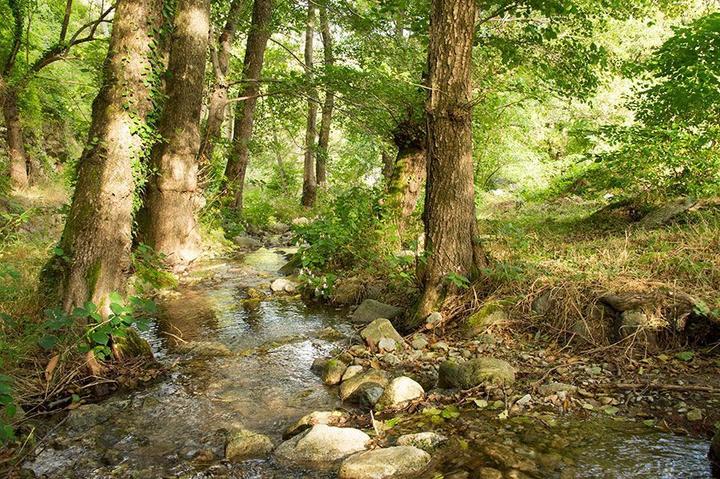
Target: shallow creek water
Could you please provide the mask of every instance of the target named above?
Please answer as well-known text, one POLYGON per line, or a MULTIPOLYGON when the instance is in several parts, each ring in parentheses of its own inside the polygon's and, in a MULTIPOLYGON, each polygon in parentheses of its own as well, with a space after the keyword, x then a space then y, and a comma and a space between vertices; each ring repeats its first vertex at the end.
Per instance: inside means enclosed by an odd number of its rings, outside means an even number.
MULTIPOLYGON (((148 337, 160 360, 171 366, 171 373, 153 386, 130 393, 118 394, 100 404, 80 407, 53 434, 36 457, 23 466, 40 478, 141 478, 182 477, 275 478, 279 479, 335 477, 329 473, 284 468, 271 459, 229 464, 222 461, 226 431, 241 427, 268 435, 278 444, 283 430, 296 419, 313 410, 326 410, 341 406, 335 389, 327 387, 309 371, 312 360, 348 343, 354 334, 342 311, 305 305, 299 299, 270 299, 247 307, 245 287, 265 289, 285 260, 284 251, 261 249, 237 261, 208 262, 199 271, 212 280, 180 288, 178 295, 162 301, 159 318, 148 337), (230 354, 204 356, 182 353, 184 344, 191 341, 225 345, 230 354)), ((489 465, 510 471, 512 462, 529 460, 532 467, 526 468, 530 477, 625 478, 710 478, 705 441, 659 433, 643 426, 609 420, 560 422, 554 425, 527 418, 499 421, 492 416, 479 414, 475 417, 463 417, 456 425, 424 425, 422 430, 436 427, 456 436, 445 450, 438 453, 426 478, 476 478, 480 467, 489 465), (515 456, 508 461, 497 459, 510 451, 515 456), (486 444, 500 445, 500 452, 486 449, 486 444)))

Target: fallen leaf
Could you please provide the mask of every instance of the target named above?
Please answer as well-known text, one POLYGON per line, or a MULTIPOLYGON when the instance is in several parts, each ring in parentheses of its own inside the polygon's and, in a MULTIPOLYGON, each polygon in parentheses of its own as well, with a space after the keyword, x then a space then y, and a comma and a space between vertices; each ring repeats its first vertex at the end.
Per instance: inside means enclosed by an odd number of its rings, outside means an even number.
POLYGON ((49 361, 44 373, 46 381, 46 382, 50 382, 52 378, 53 373, 57 366, 59 361, 59 355, 54 355, 49 361))

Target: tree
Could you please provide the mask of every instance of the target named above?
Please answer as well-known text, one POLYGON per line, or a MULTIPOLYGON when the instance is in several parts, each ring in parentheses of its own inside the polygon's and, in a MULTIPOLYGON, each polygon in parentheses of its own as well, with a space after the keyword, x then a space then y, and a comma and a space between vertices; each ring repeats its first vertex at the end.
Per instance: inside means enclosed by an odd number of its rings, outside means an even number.
POLYGON ((308 4, 304 51, 304 63, 306 84, 307 106, 307 112, 303 177, 303 184, 301 204, 306 207, 312 207, 315 203, 317 191, 317 180, 315 166, 315 142, 317 131, 317 111, 318 107, 317 90, 314 84, 313 63, 315 23, 316 19, 315 4, 310 0, 308 4))
POLYGON ((401 232, 405 229, 408 219, 415 210, 417 202, 425 184, 426 174, 427 140, 425 118, 412 117, 410 112, 407 119, 399 123, 393 132, 393 141, 397 149, 397 154, 392 164, 388 178, 388 191, 386 203, 401 232))
POLYGON ((266 46, 271 34, 270 30, 273 8, 273 0, 254 0, 250 31, 248 35, 243 67, 243 78, 235 113, 234 134, 233 146, 226 167, 225 174, 229 186, 228 190, 233 196, 233 203, 236 211, 241 212, 243 207, 243 199, 245 178, 249 159, 249 145, 253 132, 254 116, 255 108, 260 90, 260 84, 266 46))
POLYGON ((205 131, 202 138, 199 155, 201 166, 207 164, 212 157, 215 143, 220 136, 222 125, 225 119, 228 102, 228 93, 229 87, 228 76, 232 46, 234 42, 238 23, 246 0, 233 0, 230 6, 223 29, 215 42, 211 42, 211 59, 214 77, 214 82, 208 105, 208 116, 205 131))
MULTIPOLYGON (((132 237, 134 179, 133 167, 139 162, 147 145, 144 141, 144 122, 152 107, 150 86, 151 82, 154 33, 162 23, 162 0, 119 0, 116 7, 110 43, 103 71, 103 84, 93 104, 91 125, 86 146, 78 165, 76 186, 57 254, 48 271, 61 270, 61 295, 64 308, 68 312, 90 300, 106 314, 109 306, 108 295, 114 291, 123 292, 130 263, 130 252, 132 237)), ((55 283, 51 274, 45 281, 55 283)))
POLYGON ((170 49, 166 90, 167 99, 158 126, 160 140, 153 149, 151 162, 153 173, 148 185, 147 198, 147 215, 143 240, 173 264, 187 263, 198 256, 200 239, 196 216, 199 192, 197 182, 198 164, 197 159, 200 143, 199 125, 202 102, 210 20, 210 0, 179 0, 175 16, 173 34, 170 49))
MULTIPOLYGON (((327 181, 327 175, 326 170, 329 157, 329 152, 328 148, 334 104, 334 91, 329 81, 325 86, 325 96, 321 111, 321 122, 318 139, 316 159, 316 176, 317 184, 321 186, 325 185, 327 181)), ((319 11, 321 33, 323 44, 323 50, 325 73, 326 78, 331 74, 334 63, 333 42, 327 12, 327 6, 321 5, 319 11)))
POLYGON ((422 274, 423 292, 417 310, 417 318, 424 318, 436 308, 445 295, 453 289, 458 281, 471 277, 484 262, 484 255, 477 241, 477 227, 475 215, 472 146, 471 64, 476 10, 475 0, 433 0, 431 5, 430 34, 428 57, 430 92, 426 108, 428 125, 427 178, 424 217, 426 241, 427 263, 422 274))
POLYGON ((25 27, 29 22, 30 11, 28 6, 20 0, 10 0, 9 4, 13 20, 12 38, 9 51, 4 54, 5 58, 0 75, 0 103, 2 103, 2 112, 6 127, 6 138, 9 160, 9 174, 13 188, 25 188, 29 185, 28 168, 31 163, 26 151, 18 100, 20 95, 34 75, 46 67, 65 58, 73 47, 95 40, 98 28, 101 24, 109 21, 109 17, 114 7, 110 6, 99 13, 98 16, 80 25, 75 32, 69 35, 70 22, 72 14, 73 0, 67 0, 60 26, 59 38, 52 46, 44 51, 32 62, 20 62, 18 56, 23 42, 25 27))

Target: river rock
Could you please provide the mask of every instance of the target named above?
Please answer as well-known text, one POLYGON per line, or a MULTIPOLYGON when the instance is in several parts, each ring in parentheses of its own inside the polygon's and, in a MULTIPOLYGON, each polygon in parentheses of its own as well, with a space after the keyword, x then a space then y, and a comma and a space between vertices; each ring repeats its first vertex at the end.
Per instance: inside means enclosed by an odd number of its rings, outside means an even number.
POLYGON ((390 320, 395 318, 402 314, 403 310, 394 306, 382 303, 371 299, 367 299, 361 303, 350 317, 352 322, 360 324, 368 324, 379 318, 385 318, 390 320))
POLYGON ((421 385, 409 377, 402 376, 394 379, 388 384, 379 400, 377 404, 379 408, 394 407, 413 400, 424 397, 425 392, 421 385))
POLYGON ((331 299, 334 304, 349 305, 355 304, 363 297, 366 286, 366 281, 358 277, 352 277, 343 279, 336 283, 333 289, 331 299))
POLYGON ((270 288, 274 293, 281 293, 283 292, 291 294, 295 293, 297 290, 297 285, 291 281, 285 278, 278 278, 271 283, 270 288))
POLYGON ((421 350, 427 347, 428 345, 428 341, 426 336, 422 334, 415 334, 412 338, 411 346, 415 349, 417 350, 421 350))
POLYGON ((252 249, 257 249, 261 247, 262 243, 258 240, 249 236, 245 235, 237 235, 233 240, 234 242, 239 248, 251 250, 252 249))
POLYGON ((427 466, 431 458, 427 452, 411 446, 396 446, 357 453, 344 460, 337 475, 341 479, 381 479, 403 477, 417 477, 427 466))
POLYGON ((320 375, 321 378, 325 384, 330 385, 335 385, 340 383, 345 372, 347 368, 347 364, 342 361, 338 359, 331 359, 326 362, 323 370, 320 375))
POLYGON ((341 428, 319 424, 306 431, 280 444, 275 451, 275 455, 280 462, 284 463, 308 465, 312 467, 319 467, 328 466, 354 453, 365 450, 370 437, 360 430, 351 428, 341 428))
POLYGON ((225 458, 232 462, 239 462, 250 459, 256 459, 263 458, 270 454, 274 446, 269 437, 261 434, 246 430, 240 430, 232 435, 225 447, 225 458))
POLYGON ((178 353, 189 353, 196 357, 201 357, 205 358, 231 356, 232 352, 227 346, 219 342, 205 341, 192 341, 190 342, 180 343, 176 348, 178 353))
POLYGON ((404 446, 412 446, 423 450, 427 452, 431 452, 439 446, 448 440, 446 436, 430 431, 424 432, 404 435, 398 438, 397 445, 404 446))
POLYGON ((362 372, 364 368, 360 365, 350 365, 346 370, 341 379, 341 381, 346 381, 362 372))
POLYGON ((283 439, 286 440, 318 424, 322 424, 332 426, 338 426, 344 423, 348 418, 348 414, 343 411, 337 410, 332 411, 315 411, 302 417, 297 421, 286 429, 286 430, 283 434, 283 439))
POLYGON ((488 302, 482 306, 479 310, 466 319, 463 325, 464 335, 468 338, 472 338, 484 332, 489 328, 493 326, 497 326, 508 322, 508 317, 499 302, 488 302))
POLYGON ((441 364, 439 370, 439 387, 444 388, 451 388, 468 389, 481 385, 487 385, 506 386, 512 384, 515 379, 515 369, 507 362, 503 360, 489 357, 484 357, 466 361, 462 363, 457 363, 453 361, 446 361, 441 364))
POLYGON ((658 332, 663 328, 659 325, 653 324, 644 312, 637 310, 629 310, 622 312, 619 330, 619 336, 622 338, 633 336, 633 343, 651 350, 656 350, 658 343, 658 332))
POLYGON ((366 387, 369 385, 374 385, 384 389, 389 382, 387 375, 388 374, 383 371, 372 369, 352 377, 346 381, 341 383, 339 392, 341 400, 347 400, 356 391, 362 387, 366 387))
MULTIPOLYGON (((378 318, 365 327, 360 333, 361 337, 365 340, 371 350, 380 350, 380 341, 387 340, 395 341, 397 348, 402 348, 404 344, 404 340, 395 329, 390 321, 384 318, 378 318)), ((387 346, 387 341, 382 344, 387 346)))

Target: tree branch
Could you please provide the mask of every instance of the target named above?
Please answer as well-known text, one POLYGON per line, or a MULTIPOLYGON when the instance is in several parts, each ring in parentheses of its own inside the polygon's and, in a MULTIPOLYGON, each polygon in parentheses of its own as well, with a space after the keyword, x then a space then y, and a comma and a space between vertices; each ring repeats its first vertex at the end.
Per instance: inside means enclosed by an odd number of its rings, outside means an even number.
POLYGON ((60 44, 64 43, 65 39, 66 39, 69 22, 71 15, 73 0, 67 0, 64 16, 59 39, 60 44))

